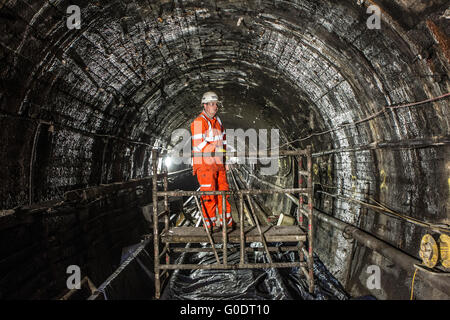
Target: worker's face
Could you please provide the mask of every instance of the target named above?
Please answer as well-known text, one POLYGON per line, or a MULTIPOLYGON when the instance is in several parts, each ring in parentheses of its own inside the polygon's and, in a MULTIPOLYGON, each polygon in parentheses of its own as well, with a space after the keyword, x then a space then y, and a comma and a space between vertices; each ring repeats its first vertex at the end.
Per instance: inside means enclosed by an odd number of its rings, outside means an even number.
POLYGON ((218 107, 217 102, 210 102, 205 104, 204 103, 204 108, 207 114, 213 117, 215 116, 218 110, 218 107))

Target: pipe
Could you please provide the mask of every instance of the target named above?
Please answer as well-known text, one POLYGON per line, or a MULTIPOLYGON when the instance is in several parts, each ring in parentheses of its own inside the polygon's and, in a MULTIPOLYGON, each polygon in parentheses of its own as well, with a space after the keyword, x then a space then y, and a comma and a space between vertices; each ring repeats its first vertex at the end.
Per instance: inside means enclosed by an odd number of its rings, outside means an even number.
MULTIPOLYGON (((313 209, 313 216, 318 218, 323 221, 330 224, 334 227, 345 232, 359 243, 389 259, 406 271, 411 274, 415 272, 415 264, 420 264, 421 261, 403 252, 389 244, 356 227, 335 218, 316 209, 313 209)), ((442 281, 442 277, 428 273, 422 273, 422 279, 432 286, 443 292, 449 294, 450 292, 450 282, 442 281)), ((285 194, 292 202, 298 206, 299 201, 290 195, 285 194)), ((253 176, 263 183, 259 177, 253 176)), ((278 186, 271 184, 273 187, 280 188, 278 186)))
MULTIPOLYGON (((385 242, 360 229, 335 218, 316 209, 314 211, 314 216, 338 229, 343 231, 361 244, 387 258, 410 274, 413 274, 415 270, 415 264, 419 264, 422 262, 385 242)), ((450 281, 442 281, 442 278, 437 275, 426 273, 422 273, 424 281, 428 282, 433 287, 445 293, 450 294, 450 281)))

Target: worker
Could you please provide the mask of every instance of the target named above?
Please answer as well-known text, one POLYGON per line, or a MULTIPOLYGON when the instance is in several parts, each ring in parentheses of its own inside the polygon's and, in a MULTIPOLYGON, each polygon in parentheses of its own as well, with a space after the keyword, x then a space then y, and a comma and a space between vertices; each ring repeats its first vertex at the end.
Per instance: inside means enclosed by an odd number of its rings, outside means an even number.
MULTIPOLYGON (((200 191, 229 191, 229 186, 227 180, 226 172, 229 168, 225 162, 223 156, 211 156, 210 153, 215 153, 215 155, 225 152, 226 146, 226 137, 225 130, 220 119, 217 115, 219 99, 216 93, 210 91, 205 93, 202 97, 201 103, 203 107, 203 112, 191 123, 192 145, 194 154, 193 161, 193 174, 197 176, 197 179, 200 185, 200 191), (195 153, 202 153, 202 156, 196 156, 195 153)), ((223 200, 221 195, 217 196, 213 195, 203 195, 201 199, 202 212, 206 223, 206 227, 211 230, 222 225, 222 206, 223 200), (219 217, 216 217, 216 208, 218 208, 219 217)), ((234 228, 233 221, 231 215, 231 207, 228 200, 229 196, 227 194, 226 199, 226 211, 225 211, 227 227, 234 228)))

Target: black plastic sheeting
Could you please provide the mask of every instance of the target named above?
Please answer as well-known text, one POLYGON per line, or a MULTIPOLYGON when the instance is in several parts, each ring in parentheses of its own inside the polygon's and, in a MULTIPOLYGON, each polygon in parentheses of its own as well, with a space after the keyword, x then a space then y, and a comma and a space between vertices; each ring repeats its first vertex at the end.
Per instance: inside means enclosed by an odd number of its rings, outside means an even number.
MULTIPOLYGON (((308 293, 308 282, 299 267, 278 269, 273 268, 261 269, 215 270, 176 270, 171 277, 160 299, 176 300, 180 299, 199 300, 231 299, 236 300, 345 300, 350 298, 337 279, 331 275, 316 255, 314 255, 314 267, 315 289, 313 294, 308 293)), ((214 253, 183 253, 176 259, 174 263, 205 264, 211 264, 216 263, 214 253)), ((273 262, 285 262, 298 261, 298 256, 296 252, 288 252, 284 253, 272 253, 273 262)), ((261 252, 247 254, 248 263, 267 263, 265 254, 261 252)), ((228 254, 228 264, 238 264, 240 255, 237 244, 236 251, 228 254)), ((253 243, 252 246, 260 246, 260 243, 253 243)), ((233 244, 229 244, 227 248, 233 248, 233 244)), ((218 252, 220 259, 222 253, 218 252)))
MULTIPOLYGON (((154 283, 153 254, 150 249, 154 245, 149 240, 127 247, 122 250, 120 265, 112 275, 103 283, 98 287, 101 297, 95 299, 112 300, 127 300, 131 299, 146 300, 151 300, 154 296, 154 283)), ((94 298, 91 295, 90 299, 94 298)))
MULTIPOLYGON (((311 295, 308 290, 308 284, 302 272, 297 267, 291 268, 281 268, 226 270, 174 270, 162 292, 161 300, 339 300, 356 299, 361 300, 374 299, 374 297, 368 296, 352 298, 347 294, 339 282, 325 267, 318 257, 314 253, 314 266, 315 292, 311 295)), ((154 298, 154 276, 152 242, 146 241, 123 249, 120 267, 98 288, 102 299, 109 300, 124 300, 129 299, 150 300, 154 298)), ((217 263, 213 253, 183 253, 176 256, 174 263, 210 264, 217 263)), ((272 253, 273 262, 287 262, 298 261, 298 256, 296 252, 289 252, 285 253, 272 253)), ((228 258, 228 264, 239 264, 239 244, 228 244, 229 251, 228 258)), ((268 263, 264 252, 256 253, 247 253, 246 258, 249 263, 268 263)), ((261 247, 262 243, 251 243, 252 247, 261 247)), ((219 258, 222 259, 222 254, 218 252, 219 258)), ((203 245, 209 248, 209 243, 203 245)))

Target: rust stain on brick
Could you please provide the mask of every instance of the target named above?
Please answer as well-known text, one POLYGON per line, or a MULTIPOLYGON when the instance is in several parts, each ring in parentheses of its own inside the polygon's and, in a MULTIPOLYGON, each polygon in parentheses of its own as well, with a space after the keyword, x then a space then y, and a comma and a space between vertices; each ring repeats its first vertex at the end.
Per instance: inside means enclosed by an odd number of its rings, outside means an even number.
POLYGON ((427 20, 426 22, 429 29, 432 33, 434 38, 441 48, 448 62, 450 63, 450 40, 448 36, 440 30, 438 26, 431 20, 427 20))

